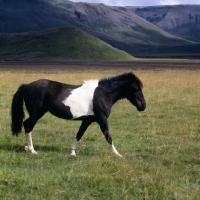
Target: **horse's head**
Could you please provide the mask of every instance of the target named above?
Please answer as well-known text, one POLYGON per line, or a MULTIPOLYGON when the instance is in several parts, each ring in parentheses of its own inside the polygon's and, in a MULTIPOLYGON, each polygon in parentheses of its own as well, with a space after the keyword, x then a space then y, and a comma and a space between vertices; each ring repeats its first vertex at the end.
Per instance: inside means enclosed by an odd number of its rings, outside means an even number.
POLYGON ((144 111, 146 107, 146 102, 142 91, 143 85, 140 79, 135 76, 133 81, 131 83, 127 88, 126 90, 125 97, 136 107, 138 111, 144 111))

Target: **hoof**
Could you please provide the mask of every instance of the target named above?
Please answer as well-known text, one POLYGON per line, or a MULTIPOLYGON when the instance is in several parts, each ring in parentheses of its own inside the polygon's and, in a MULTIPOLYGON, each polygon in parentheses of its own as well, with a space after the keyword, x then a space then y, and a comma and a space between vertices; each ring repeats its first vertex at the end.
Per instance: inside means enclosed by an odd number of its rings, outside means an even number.
POLYGON ((116 156, 118 157, 122 157, 122 155, 117 152, 113 151, 112 153, 116 156))
POLYGON ((25 146, 24 149, 26 153, 38 154, 37 153, 34 149, 29 149, 28 146, 25 146))
POLYGON ((111 145, 112 151, 116 156, 121 157, 122 157, 122 155, 118 153, 118 152, 113 144, 111 145))
POLYGON ((76 156, 76 154, 75 150, 71 150, 70 155, 72 156, 76 156))
POLYGON ((118 153, 119 154, 115 154, 116 156, 121 157, 122 157, 122 155, 118 153))

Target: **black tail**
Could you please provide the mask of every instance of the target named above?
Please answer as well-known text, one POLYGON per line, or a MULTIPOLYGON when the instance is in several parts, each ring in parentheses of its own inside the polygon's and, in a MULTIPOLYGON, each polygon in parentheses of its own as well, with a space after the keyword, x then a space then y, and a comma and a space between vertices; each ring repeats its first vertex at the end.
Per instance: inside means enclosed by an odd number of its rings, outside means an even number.
POLYGON ((13 135, 19 136, 18 135, 22 129, 23 120, 25 115, 23 109, 23 93, 26 86, 24 83, 23 85, 21 85, 16 93, 14 94, 11 107, 11 113, 12 121, 11 128, 13 135))

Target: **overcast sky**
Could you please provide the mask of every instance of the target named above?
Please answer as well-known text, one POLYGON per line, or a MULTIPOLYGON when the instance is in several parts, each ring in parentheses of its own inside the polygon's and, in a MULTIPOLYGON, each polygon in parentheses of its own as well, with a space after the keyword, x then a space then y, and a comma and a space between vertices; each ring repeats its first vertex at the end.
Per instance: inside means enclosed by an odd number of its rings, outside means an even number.
POLYGON ((102 3, 106 5, 121 6, 146 6, 163 5, 170 5, 187 4, 200 4, 200 0, 72 0, 70 1, 76 2, 80 2, 97 3, 102 3))

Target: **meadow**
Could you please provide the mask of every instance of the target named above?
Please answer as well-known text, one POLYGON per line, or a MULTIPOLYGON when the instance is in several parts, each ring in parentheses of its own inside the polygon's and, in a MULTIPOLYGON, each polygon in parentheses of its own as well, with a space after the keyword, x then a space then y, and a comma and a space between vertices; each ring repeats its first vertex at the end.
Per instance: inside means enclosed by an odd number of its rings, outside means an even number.
POLYGON ((0 70, 0 189, 0 199, 5 200, 11 199, 20 200, 26 199, 35 200, 45 199, 52 200, 57 199, 80 200, 84 199, 89 200, 115 200, 120 199, 125 200, 167 200, 192 200, 199 199, 200 191, 200 69, 193 70, 156 68, 145 70, 119 67, 115 69, 98 68, 72 69, 56 69, 46 70, 42 65, 36 68, 28 66, 20 70, 9 68, 0 70), (143 91, 147 104, 147 109, 143 112, 139 112, 126 100, 122 100, 114 105, 109 120, 110 130, 114 143, 122 158, 117 157, 113 155, 104 137, 96 123, 91 125, 77 146, 77 157, 69 156, 69 149, 79 128, 80 122, 59 119, 47 113, 36 125, 33 134, 33 142, 38 155, 32 155, 23 151, 25 139, 23 132, 17 137, 12 136, 10 128, 10 107, 13 95, 20 84, 27 83, 41 78, 45 78, 72 84, 80 84, 87 79, 99 79, 132 70, 144 83, 143 91))

